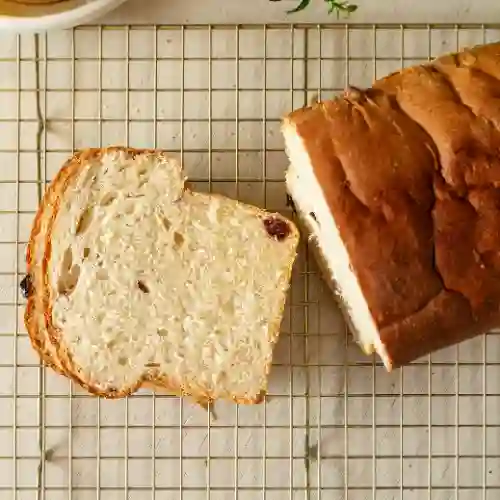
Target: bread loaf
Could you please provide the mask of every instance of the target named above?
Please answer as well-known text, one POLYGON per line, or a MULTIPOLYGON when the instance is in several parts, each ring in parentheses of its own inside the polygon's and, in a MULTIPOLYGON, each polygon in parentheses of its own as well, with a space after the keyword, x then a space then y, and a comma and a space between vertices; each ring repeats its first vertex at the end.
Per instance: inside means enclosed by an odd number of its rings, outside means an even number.
POLYGON ((294 225, 279 214, 272 214, 221 196, 191 192, 185 188, 185 178, 179 163, 161 152, 111 148, 80 152, 66 164, 48 189, 35 220, 28 248, 29 293, 25 322, 32 341, 46 363, 77 382, 92 393, 108 397, 124 397, 144 385, 152 385, 172 393, 190 395, 202 402, 223 398, 243 403, 259 402, 266 389, 274 345, 277 340, 292 268, 298 246, 298 233, 294 225))
POLYGON ((500 325, 500 42, 445 56, 425 65, 408 68, 375 82, 370 90, 348 89, 344 97, 297 110, 284 119, 283 131, 291 164, 287 174, 287 186, 297 209, 307 224, 337 292, 354 335, 366 352, 376 351, 388 370, 487 331, 500 325))

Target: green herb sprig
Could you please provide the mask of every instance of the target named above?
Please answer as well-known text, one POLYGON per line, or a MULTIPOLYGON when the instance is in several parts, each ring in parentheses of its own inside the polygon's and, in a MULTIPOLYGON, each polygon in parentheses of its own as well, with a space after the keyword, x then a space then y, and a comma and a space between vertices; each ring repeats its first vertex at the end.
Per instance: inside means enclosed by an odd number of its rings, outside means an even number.
MULTIPOLYGON (((324 0, 327 5, 329 14, 335 13, 338 17, 342 14, 346 14, 348 15, 355 12, 358 8, 358 5, 353 4, 346 0, 324 0)), ((304 10, 310 5, 312 0, 300 0, 300 3, 294 8, 288 11, 289 14, 299 12, 304 10)), ((270 0, 273 1, 282 1, 280 0, 270 0)))

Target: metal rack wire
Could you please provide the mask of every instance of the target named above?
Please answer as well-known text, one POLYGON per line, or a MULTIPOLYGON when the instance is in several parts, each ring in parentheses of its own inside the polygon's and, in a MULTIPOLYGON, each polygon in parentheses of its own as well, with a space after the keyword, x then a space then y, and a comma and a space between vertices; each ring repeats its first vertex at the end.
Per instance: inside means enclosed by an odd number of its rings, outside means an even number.
POLYGON ((76 148, 121 143, 142 147, 165 147, 181 157, 197 189, 217 191, 276 210, 287 211, 283 177, 286 161, 278 124, 281 115, 318 97, 331 97, 349 83, 363 86, 373 78, 461 46, 499 39, 500 25, 443 26, 300 25, 294 26, 95 26, 35 37, 4 37, 0 42, 0 499, 89 500, 197 499, 417 500, 494 500, 500 496, 500 340, 495 334, 443 351, 389 376, 375 359, 365 359, 352 344, 305 247, 296 267, 281 340, 277 348, 267 404, 256 407, 238 407, 223 403, 216 405, 217 420, 185 400, 143 393, 122 401, 96 400, 38 365, 22 323, 24 304, 16 289, 24 267, 24 251, 32 218, 44 187, 68 155, 76 148))

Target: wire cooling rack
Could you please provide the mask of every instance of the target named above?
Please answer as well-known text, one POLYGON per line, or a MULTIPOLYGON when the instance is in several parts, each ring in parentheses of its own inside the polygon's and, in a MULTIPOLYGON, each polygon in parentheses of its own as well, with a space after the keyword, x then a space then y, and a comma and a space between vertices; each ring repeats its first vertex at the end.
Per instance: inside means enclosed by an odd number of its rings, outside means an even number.
POLYGON ((126 143, 136 147, 162 147, 179 155, 198 189, 216 191, 275 210, 288 211, 283 180, 286 161, 278 123, 281 115, 318 97, 330 97, 350 83, 363 87, 375 77, 462 46, 499 39, 500 26, 176 26, 90 27, 38 36, 2 37, 0 51, 0 499, 31 500, 169 500, 230 499, 303 500, 497 500, 500 496, 500 340, 493 334, 438 353, 390 375, 375 359, 364 358, 348 339, 343 324, 305 248, 294 270, 293 285, 275 358, 267 403, 253 408, 220 403, 215 406, 217 418, 186 401, 144 392, 119 402, 91 398, 51 372, 40 368, 22 325, 24 305, 17 288, 24 269, 24 253, 30 225, 44 187, 75 148, 126 143))

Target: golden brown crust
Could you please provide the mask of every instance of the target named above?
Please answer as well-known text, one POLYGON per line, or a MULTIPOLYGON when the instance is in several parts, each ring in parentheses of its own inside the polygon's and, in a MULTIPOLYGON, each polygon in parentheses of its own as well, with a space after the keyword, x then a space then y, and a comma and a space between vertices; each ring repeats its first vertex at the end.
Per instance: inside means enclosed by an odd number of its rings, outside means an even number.
MULTIPOLYGON (((51 234, 65 191, 78 175, 82 167, 91 161, 111 152, 122 151, 130 155, 144 154, 146 153, 159 154, 163 151, 145 150, 138 150, 129 148, 113 147, 105 149, 91 149, 80 152, 67 162, 51 185, 52 192, 57 194, 50 200, 53 209, 49 216, 49 220, 45 242, 45 253, 41 270, 43 285, 42 301, 45 324, 50 342, 55 346, 58 360, 63 369, 65 375, 72 379, 91 394, 108 398, 121 398, 134 393, 142 387, 146 387, 173 395, 191 396, 199 403, 205 406, 214 400, 212 395, 205 392, 202 388, 181 386, 176 382, 158 374, 153 371, 147 374, 132 387, 121 390, 103 390, 88 383, 85 379, 78 366, 74 364, 69 353, 62 340, 62 333, 52 322, 52 300, 49 273, 51 253, 51 234)), ((246 398, 228 397, 241 404, 253 404, 263 402, 265 395, 265 388, 253 398, 246 398)), ((271 325, 269 341, 274 345, 278 337, 281 324, 281 314, 275 324, 271 325)), ((298 231, 291 222, 292 236, 298 240, 298 231)), ((293 261, 288 268, 288 283, 291 276, 293 261)), ((286 301, 284 297, 281 312, 283 313, 286 301)), ((261 210, 255 209, 257 214, 265 214, 261 210)), ((267 369, 267 375, 271 367, 270 362, 267 369)), ((32 232, 32 239, 36 233, 32 232)))
POLYGON ((344 98, 295 111, 285 121, 285 127, 293 127, 302 140, 312 161, 314 171, 338 227, 392 367, 404 364, 431 352, 485 332, 500 323, 500 131, 500 42, 445 56, 427 65, 409 68, 376 82, 371 89, 348 91, 344 98))
MULTIPOLYGON (((47 229, 46 225, 53 212, 53 203, 58 194, 57 189, 59 183, 57 178, 66 176, 66 170, 64 166, 51 184, 44 195, 33 223, 27 250, 27 273, 30 277, 31 285, 31 292, 27 300, 27 305, 25 311, 25 325, 32 344, 35 349, 39 354, 42 362, 46 364, 60 374, 66 374, 65 370, 58 359, 56 350, 49 341, 48 334, 44 325, 43 314, 43 287, 42 262, 37 260, 37 242, 44 245, 47 237, 47 229)), ((43 259, 43 253, 39 256, 43 259)))

